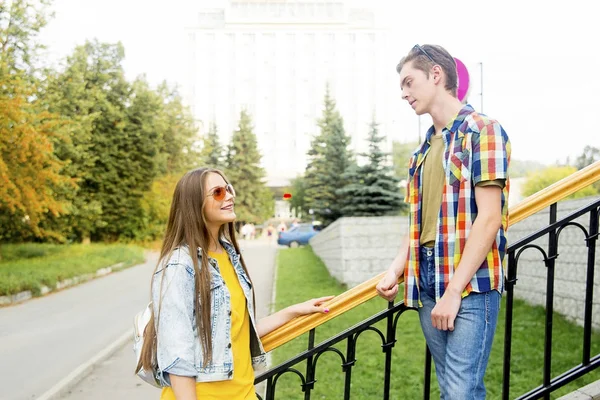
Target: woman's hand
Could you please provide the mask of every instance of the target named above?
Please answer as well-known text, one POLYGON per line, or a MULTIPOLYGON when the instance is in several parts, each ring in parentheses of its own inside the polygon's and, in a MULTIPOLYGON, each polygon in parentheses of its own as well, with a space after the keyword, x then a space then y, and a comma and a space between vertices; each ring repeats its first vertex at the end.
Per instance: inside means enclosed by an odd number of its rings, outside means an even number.
POLYGON ((302 303, 298 303, 281 310, 276 313, 261 319, 257 325, 258 335, 261 337, 269 333, 295 318, 299 316, 318 312, 325 313, 329 312, 329 308, 323 305, 323 303, 334 298, 334 296, 326 296, 324 297, 311 299, 302 303))
POLYGON ((289 312, 293 315, 293 319, 298 316, 320 312, 321 313, 329 313, 329 307, 323 305, 323 303, 328 301, 334 298, 334 296, 324 296, 326 297, 314 298, 306 301, 302 303, 298 303, 288 307, 289 312))

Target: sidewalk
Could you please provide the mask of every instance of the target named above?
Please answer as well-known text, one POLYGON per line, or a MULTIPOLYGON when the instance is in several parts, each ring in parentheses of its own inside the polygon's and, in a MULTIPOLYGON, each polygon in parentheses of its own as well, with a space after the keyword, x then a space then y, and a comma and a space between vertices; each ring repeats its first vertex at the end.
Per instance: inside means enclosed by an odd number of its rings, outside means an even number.
MULTIPOLYGON (((66 400, 80 400, 120 399, 135 400, 158 399, 160 395, 160 390, 152 387, 136 377, 133 373, 135 366, 134 355, 132 349, 132 341, 128 342, 112 356, 98 364, 89 375, 78 383, 60 398, 66 400)), ((273 276, 277 247, 259 239, 251 242, 240 241, 240 246, 254 285, 257 303, 257 313, 259 318, 269 313, 273 286, 273 276)), ((141 308, 149 296, 149 287, 146 292, 136 302, 136 307, 141 308)), ((130 315, 124 330, 131 328, 135 312, 130 315)))

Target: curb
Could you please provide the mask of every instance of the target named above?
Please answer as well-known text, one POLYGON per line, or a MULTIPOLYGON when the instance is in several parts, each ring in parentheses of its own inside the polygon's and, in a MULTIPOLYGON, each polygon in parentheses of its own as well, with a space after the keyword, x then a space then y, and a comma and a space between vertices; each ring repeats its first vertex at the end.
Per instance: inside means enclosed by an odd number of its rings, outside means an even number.
POLYGON ((133 334, 130 328, 124 333, 118 339, 102 350, 90 359, 79 366, 57 383, 51 388, 40 396, 35 399, 38 400, 56 400, 65 394, 84 378, 92 372, 96 365, 104 361, 110 357, 123 347, 128 342, 133 340, 133 334))
POLYGON ((559 398, 558 400, 593 400, 600 399, 600 380, 592 383, 584 387, 580 388, 573 392, 559 398))
POLYGON ((114 271, 119 270, 124 265, 124 261, 111 266, 99 269, 94 273, 85 274, 70 278, 57 282, 54 288, 43 285, 40 288, 40 296, 34 296, 31 291, 23 291, 16 294, 0 296, 0 307, 5 306, 12 306, 24 302, 33 298, 37 298, 45 296, 46 294, 54 292, 86 282, 96 278, 102 277, 110 274, 114 271))

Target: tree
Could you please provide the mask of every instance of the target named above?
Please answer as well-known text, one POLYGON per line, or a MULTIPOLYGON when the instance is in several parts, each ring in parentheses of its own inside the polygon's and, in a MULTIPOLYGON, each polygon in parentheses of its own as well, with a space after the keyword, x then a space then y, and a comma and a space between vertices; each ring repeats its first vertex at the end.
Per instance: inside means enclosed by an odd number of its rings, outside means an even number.
POLYGON ((306 185, 305 180, 303 176, 300 176, 292 179, 290 193, 292 196, 290 200, 290 206, 296 215, 304 215, 308 214, 308 209, 306 205, 306 201, 305 196, 306 185))
POLYGON ((306 207, 312 209, 316 217, 326 226, 341 216, 343 207, 341 195, 336 193, 336 189, 345 186, 344 173, 350 165, 352 155, 348 148, 351 138, 345 134, 342 117, 336 109, 336 105, 327 88, 324 101, 324 108, 322 117, 318 122, 321 132, 313 138, 308 154, 308 163, 305 174, 305 188, 306 207))
POLYGON ((43 227, 42 222, 50 216, 57 216, 66 212, 68 204, 57 197, 56 193, 68 189, 73 183, 63 172, 65 164, 54 155, 54 143, 66 141, 62 131, 63 125, 57 116, 45 110, 39 98, 38 81, 35 76, 37 52, 41 46, 35 40, 40 30, 46 23, 47 14, 46 9, 48 1, 34 2, 15 0, 0 3, 0 240, 22 240, 36 238, 65 239, 57 232, 43 227))
POLYGON ((344 179, 348 184, 336 192, 342 197, 342 215, 347 216, 372 216, 395 215, 402 209, 406 207, 399 190, 400 179, 393 175, 393 170, 391 166, 387 165, 386 160, 389 154, 383 152, 380 147, 385 137, 378 132, 378 125, 373 116, 368 137, 369 147, 369 152, 360 155, 367 158, 367 163, 361 167, 355 163, 351 164, 344 174, 344 179))
POLYGON ((51 0, 39 0, 35 1, 21 0, 6 1, 0 2, 0 56, 5 64, 6 72, 10 74, 19 74, 26 79, 35 80, 34 72, 38 69, 36 65, 39 50, 45 48, 37 39, 41 29, 46 25, 51 15, 47 10, 51 0))
POLYGON ((209 131, 202 141, 202 149, 199 156, 204 166, 206 166, 219 169, 223 167, 223 156, 224 150, 219 139, 216 123, 210 122, 209 131))
POLYGON ((584 149, 582 154, 576 158, 574 165, 578 170, 580 170, 592 164, 600 159, 600 149, 592 146, 586 145, 584 149))
POLYGON ((272 216, 274 207, 273 193, 265 186, 264 179, 266 175, 260 164, 261 156, 258 149, 257 140, 252 128, 251 116, 244 110, 240 114, 238 129, 234 132, 227 150, 225 173, 236 189, 236 214, 239 221, 254 223, 259 223, 272 216))
POLYGON ((395 176, 402 180, 406 180, 408 176, 408 163, 415 150, 420 144, 417 142, 399 143, 401 142, 393 141, 392 144, 392 161, 394 168, 394 172, 395 176))
POLYGON ((542 170, 548 166, 536 161, 525 160, 524 161, 511 158, 510 165, 510 178, 526 177, 530 173, 542 170))
POLYGON ((55 198, 55 193, 72 185, 72 181, 62 173, 63 164, 54 154, 53 140, 64 140, 60 130, 61 126, 59 119, 53 114, 39 110, 38 102, 28 102, 32 93, 21 81, 19 76, 12 76, 6 73, 6 64, 2 62, 0 66, 0 84, 5 90, 0 96, 0 222, 0 240, 22 240, 30 237, 64 239, 56 231, 43 229, 41 222, 49 215, 57 216, 66 212, 67 203, 55 198))
MULTIPOLYGON (((523 186, 522 193, 525 196, 529 196, 553 184, 577 171, 576 167, 568 166, 563 166, 561 167, 549 167, 543 170, 535 172, 530 174, 523 186)), ((592 186, 587 187, 582 189, 570 196, 571 199, 591 196, 599 194, 598 190, 592 186)))
POLYGON ((138 235, 139 239, 146 240, 152 240, 161 237, 165 231, 168 219, 173 194, 177 183, 181 177, 180 175, 168 174, 154 180, 150 189, 145 193, 141 203, 144 217, 143 222, 143 228, 138 235))
POLYGON ((182 100, 181 96, 175 88, 170 88, 165 81, 158 88, 157 92, 161 100, 162 104, 160 117, 164 122, 162 126, 162 143, 160 153, 166 155, 166 169, 161 169, 161 174, 181 173, 195 167, 200 166, 200 155, 196 148, 197 144, 198 129, 195 125, 189 108, 184 106, 182 100))

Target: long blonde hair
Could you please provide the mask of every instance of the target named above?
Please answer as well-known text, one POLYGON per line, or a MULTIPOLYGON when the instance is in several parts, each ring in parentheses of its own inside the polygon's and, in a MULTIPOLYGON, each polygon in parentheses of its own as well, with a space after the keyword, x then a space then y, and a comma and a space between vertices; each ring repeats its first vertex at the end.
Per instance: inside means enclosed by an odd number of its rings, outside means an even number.
MULTIPOLYGON (((154 272, 164 263, 175 249, 183 245, 187 245, 192 259, 195 273, 195 312, 197 329, 203 352, 204 367, 212 360, 211 297, 210 283, 211 279, 207 252, 210 242, 210 234, 208 230, 204 213, 205 201, 207 194, 205 190, 206 180, 210 173, 219 174, 228 184, 229 182, 223 173, 217 169, 205 168, 200 168, 188 172, 178 181, 174 193, 167 225, 158 263, 154 272), (199 265, 196 253, 198 248, 202 249, 202 257, 199 265)), ((136 368, 136 374, 142 367, 147 371, 152 371, 157 362, 156 356, 157 340, 154 313, 145 329, 143 345, 140 360, 136 368)), ((235 236, 234 222, 230 222, 220 227, 219 237, 214 239, 224 238, 232 244, 239 255, 241 264, 249 278, 249 275, 235 236)))

